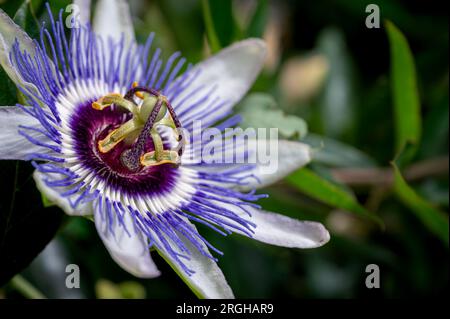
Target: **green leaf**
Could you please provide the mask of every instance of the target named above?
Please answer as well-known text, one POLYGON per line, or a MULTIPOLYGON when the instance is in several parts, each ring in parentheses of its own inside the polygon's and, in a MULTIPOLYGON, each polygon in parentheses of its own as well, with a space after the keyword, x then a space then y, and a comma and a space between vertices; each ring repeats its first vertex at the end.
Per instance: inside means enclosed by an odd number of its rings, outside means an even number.
POLYGON ((47 197, 44 193, 41 193, 41 199, 43 207, 47 208, 50 207, 55 206, 55 203, 53 202, 49 199, 47 197))
POLYGON ((2 87, 0 90, 0 105, 3 106, 10 105, 14 105, 17 103, 16 88, 14 84, 6 73, 3 69, 1 65, 0 68, 0 83, 2 83, 2 87))
POLYGON ((263 36, 269 15, 269 11, 268 0, 260 0, 257 5, 255 11, 247 28, 247 37, 255 37, 260 38, 263 36))
POLYGON ((371 213, 358 203, 356 199, 350 194, 327 180, 326 180, 307 168, 302 168, 289 176, 287 179, 288 183, 295 187, 302 192, 315 199, 331 206, 337 208, 368 218, 377 223, 382 227, 384 227, 383 223, 378 216, 371 213))
POLYGON ((431 232, 444 242, 448 247, 449 243, 449 222, 448 215, 444 212, 436 208, 430 203, 417 194, 406 182, 403 178, 399 169, 396 163, 392 162, 395 180, 394 181, 394 186, 395 192, 401 202, 409 208, 424 225, 431 232))
POLYGON ((28 163, 24 163, 13 161, 1 161, 0 177, 2 181, 0 195, 0 286, 25 268, 49 242, 54 236, 62 223, 64 215, 61 210, 55 207, 45 209, 41 203, 39 191, 36 189, 34 181, 32 177, 33 167, 28 163))
POLYGON ((146 295, 145 287, 144 287, 138 282, 134 281, 130 281, 122 282, 117 284, 105 279, 100 279, 95 286, 96 293, 96 297, 100 299, 145 299, 146 295))
POLYGON ((202 16, 201 1, 185 1, 181 7, 179 0, 160 0, 150 2, 148 9, 143 18, 142 23, 135 24, 135 29, 138 41, 143 43, 147 39, 149 30, 153 30, 158 35, 155 39, 159 46, 164 48, 163 57, 165 52, 180 50, 189 62, 196 62, 202 59, 203 55, 204 39, 204 33, 205 29, 202 16))
POLYGON ((0 0, 0 9, 1 9, 10 17, 14 15, 14 14, 18 9, 21 5, 21 3, 20 1, 16 1, 8 0, 10 1, 4 0, 0 0))
POLYGON ((208 0, 210 8, 211 15, 214 26, 215 31, 221 47, 225 47, 232 43, 235 35, 236 25, 233 15, 233 0, 208 0))
POLYGON ((25 0, 19 8, 15 14, 13 18, 14 22, 20 26, 24 30, 33 38, 37 36, 39 32, 39 22, 37 17, 42 11, 44 7, 44 0, 25 0))
POLYGON ((352 146, 327 137, 309 133, 302 142, 309 144, 313 149, 313 161, 335 167, 356 167, 360 168, 367 167, 372 167, 376 166, 376 162, 368 155, 352 146))
MULTIPOLYGON (((386 21, 386 28, 390 44, 391 66, 391 88, 393 100, 395 120, 396 140, 396 153, 398 153, 408 144, 416 145, 420 142, 421 134, 421 124, 420 103, 417 85, 415 64, 414 59, 407 41, 399 29, 391 22, 386 21)), ((415 154, 415 148, 409 148, 413 151, 407 157, 408 160, 415 154)))
POLYGON ((203 17, 204 21, 209 45, 212 52, 213 53, 218 52, 221 48, 221 46, 219 38, 216 32, 216 31, 213 18, 211 11, 210 0, 202 0, 202 5, 203 17))
POLYGON ((9 284, 16 290, 22 293, 23 296, 29 299, 46 299, 46 297, 36 288, 33 285, 20 275, 15 275, 11 280, 9 284))
POLYGON ((352 132, 355 126, 355 115, 356 101, 355 103, 356 90, 354 78, 354 70, 351 56, 348 50, 343 32, 335 28, 328 28, 319 34, 317 48, 318 52, 322 53, 326 57, 329 67, 327 78, 320 101, 320 105, 321 117, 325 134, 330 137, 342 139, 344 137, 353 137, 352 132))
POLYGON ((244 128, 252 127, 253 128, 278 128, 280 135, 284 138, 295 138, 300 139, 306 136, 307 132, 307 123, 302 119, 293 115, 287 115, 280 109, 272 96, 264 93, 253 93, 246 97, 237 107, 238 111, 242 116, 243 120, 240 126, 244 128))
POLYGON ((449 104, 448 81, 446 81, 445 85, 438 97, 433 100, 430 104, 430 107, 423 122, 423 131, 422 142, 420 147, 419 156, 423 158, 432 157, 440 155, 448 154, 449 122, 449 104))

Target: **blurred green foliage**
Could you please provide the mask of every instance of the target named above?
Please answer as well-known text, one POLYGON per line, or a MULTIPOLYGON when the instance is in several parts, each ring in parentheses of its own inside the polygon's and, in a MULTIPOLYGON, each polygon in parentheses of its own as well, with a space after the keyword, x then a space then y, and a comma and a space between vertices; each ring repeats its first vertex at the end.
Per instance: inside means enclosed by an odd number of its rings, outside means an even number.
MULTIPOLYGON (((287 137, 299 139, 314 146, 315 159, 312 165, 295 173, 286 180, 264 190, 270 197, 260 202, 264 208, 301 219, 320 220, 331 230, 331 242, 318 250, 302 251, 266 246, 238 236, 223 238, 200 225, 199 229, 217 247, 225 253, 219 263, 237 297, 314 298, 402 297, 441 296, 448 291, 448 210, 449 206, 448 149, 449 106, 448 85, 448 15, 433 3, 383 0, 378 1, 382 19, 388 21, 378 29, 367 29, 365 7, 371 1, 355 0, 318 1, 270 0, 185 0, 131 0, 137 40, 142 42, 151 30, 157 33, 156 43, 167 57, 173 50, 180 50, 193 63, 237 40, 250 36, 266 38, 269 49, 266 67, 251 91, 262 99, 259 106, 247 99, 238 106, 252 126, 265 125, 261 109, 276 113, 281 131, 288 129, 287 137), (381 271, 381 288, 369 290, 364 285, 366 264, 379 264, 381 271), (366 216, 383 221, 383 229, 366 216), (394 160, 399 166, 389 165, 394 160)), ((83 218, 70 218, 61 227, 56 237, 22 274, 49 298, 90 298, 94 297, 155 298, 192 297, 192 293, 157 254, 152 254, 163 275, 157 279, 139 280, 124 272, 111 259, 101 243, 91 222, 83 218), (64 272, 50 265, 73 263, 80 265, 82 276, 81 290, 70 291, 63 286, 64 272)), ((0 0, 0 6, 32 35, 36 34, 32 25, 36 20, 45 21, 41 1, 24 1, 0 0)), ((12 105, 18 101, 14 87, 0 69, 0 105, 12 105)), ((9 207, 14 164, 1 162, 1 169, 9 176, 2 185, 1 204, 9 207)), ((11 284, 1 288, 7 297, 21 297, 11 284)), ((54 13, 66 6, 70 1, 50 1, 54 13)), ((2 259, 5 250, 0 246, 2 259)))

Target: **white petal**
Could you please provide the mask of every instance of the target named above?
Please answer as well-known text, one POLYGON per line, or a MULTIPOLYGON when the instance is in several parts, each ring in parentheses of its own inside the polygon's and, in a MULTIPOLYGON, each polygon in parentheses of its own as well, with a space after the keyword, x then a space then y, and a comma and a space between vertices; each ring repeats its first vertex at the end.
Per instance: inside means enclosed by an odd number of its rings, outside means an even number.
POLYGON ((35 53, 35 46, 31 38, 0 8, 0 64, 11 79, 15 84, 25 86, 37 93, 37 90, 35 86, 29 83, 25 82, 12 65, 9 57, 12 47, 16 40, 18 41, 21 51, 25 50, 33 57, 35 53))
POLYGON ((77 6, 79 11, 79 21, 81 25, 85 25, 90 22, 90 16, 91 12, 90 8, 91 4, 91 0, 73 0, 73 4, 77 6))
MULTIPOLYGON (((215 261, 203 255, 187 240, 182 236, 179 237, 190 251, 191 251, 190 260, 182 259, 188 268, 196 272, 191 275, 186 274, 182 268, 174 261, 170 255, 163 250, 158 249, 158 253, 171 265, 182 278, 185 283, 201 298, 214 299, 230 299, 234 298, 233 292, 227 282, 223 273, 215 261)), ((208 251, 206 245, 202 244, 203 248, 208 251)), ((192 227, 196 227, 190 223, 189 223, 192 227)))
POLYGON ((127 1, 121 0, 99 0, 97 3, 93 23, 93 30, 104 39, 106 40, 110 37, 116 41, 120 40, 123 34, 125 37, 126 44, 134 43, 135 39, 134 30, 129 6, 127 1))
MULTIPOLYGON (((213 86, 217 86, 214 96, 220 97, 223 101, 227 101, 229 108, 238 102, 250 88, 262 68, 266 52, 266 45, 262 40, 256 39, 248 39, 232 45, 222 50, 217 54, 198 64, 191 69, 192 74, 199 72, 197 76, 186 90, 176 97, 173 101, 174 107, 188 95, 190 101, 195 101, 204 95, 204 91, 193 95, 193 90, 201 86, 208 88, 213 86)), ((201 108, 207 109, 209 103, 203 103, 203 105, 193 111, 201 113, 201 108)), ((189 104, 184 104, 183 109, 189 104)))
MULTIPOLYGON (((48 149, 40 146, 37 146, 29 141, 23 136, 18 133, 19 129, 19 125, 39 127, 40 123, 34 118, 15 106, 4 106, 0 108, 0 126, 1 130, 0 139, 0 159, 13 160, 24 160, 29 153, 48 153, 48 149)), ((33 137, 39 138, 43 142, 51 142, 43 140, 43 136, 39 133, 34 133, 26 132, 33 137)))
MULTIPOLYGON (((245 143, 237 143, 231 149, 227 148, 217 151, 210 159, 206 157, 207 162, 216 159, 220 160, 228 158, 242 158, 244 153, 256 154, 245 161, 245 165, 252 164, 253 168, 232 175, 240 179, 241 185, 237 185, 233 183, 226 184, 222 182, 221 186, 236 188, 243 192, 267 186, 276 182, 309 163, 311 160, 311 150, 309 145, 303 143, 292 141, 272 139, 258 139, 248 138, 245 143)), ((236 169, 239 164, 201 165, 195 165, 202 158, 195 152, 195 145, 187 144, 183 160, 184 165, 188 165, 195 170, 210 173, 222 173, 236 169)), ((205 153, 199 152, 200 155, 205 153)))
MULTIPOLYGON (((256 240, 273 245, 291 248, 314 248, 322 246, 329 241, 330 237, 329 233, 321 223, 310 221, 301 221, 279 214, 262 210, 245 205, 246 212, 238 206, 218 200, 212 200, 216 205, 233 212, 238 215, 255 224, 257 228, 251 228, 255 233, 250 237, 256 240), (250 218, 247 212, 251 214, 250 218)), ((239 227, 239 224, 231 219, 226 221, 239 227)), ((234 232, 247 236, 241 231, 235 229, 234 232)))
POLYGON ((146 237, 142 233, 141 231, 136 231, 133 223, 132 218, 129 214, 124 214, 124 223, 128 231, 128 234, 124 229, 116 220, 113 225, 114 236, 108 228, 108 223, 106 218, 104 219, 99 215, 95 213, 94 219, 97 230, 102 240, 114 261, 128 272, 137 277, 142 278, 153 278, 159 276, 160 272, 157 268, 150 256, 150 252, 148 246, 146 237))
POLYGON ((314 248, 322 246, 329 241, 330 237, 329 233, 321 223, 309 221, 301 221, 282 215, 255 209, 249 209, 252 215, 250 219, 256 226, 255 232, 253 239, 269 244, 279 246, 293 248, 314 248))
MULTIPOLYGON (((54 188, 50 187, 46 185, 45 180, 50 177, 37 171, 35 171, 33 175, 36 185, 39 191, 45 195, 48 200, 55 204, 62 209, 66 214, 76 216, 92 215, 93 211, 92 202, 81 203, 74 209, 71 205, 68 198, 60 195, 61 192, 64 192, 64 188, 59 186, 58 191, 54 188)), ((55 179, 62 179, 62 176, 54 176, 57 174, 53 174, 55 179)))
POLYGON ((311 161, 311 152, 310 147, 306 144, 294 141, 278 140, 278 146, 272 146, 274 141, 270 142, 269 140, 258 139, 258 150, 270 150, 271 156, 268 157, 266 162, 257 161, 255 169, 241 173, 242 176, 252 174, 257 178, 249 178, 245 180, 248 184, 239 186, 239 190, 244 191, 265 187, 282 179, 307 164, 311 161), (273 151, 277 154, 272 154, 273 151))

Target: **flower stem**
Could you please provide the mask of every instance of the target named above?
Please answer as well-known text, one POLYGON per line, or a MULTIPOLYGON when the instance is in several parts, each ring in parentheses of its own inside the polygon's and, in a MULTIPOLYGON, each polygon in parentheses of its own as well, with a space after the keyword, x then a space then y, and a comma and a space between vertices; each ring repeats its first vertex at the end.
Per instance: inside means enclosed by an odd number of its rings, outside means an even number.
POLYGON ((206 29, 207 36, 211 51, 214 53, 218 52, 221 48, 221 45, 215 29, 210 7, 209 0, 202 0, 202 5, 203 17, 206 29))
POLYGON ((29 282, 24 278, 20 275, 17 275, 11 279, 10 284, 13 288, 19 292, 25 297, 31 299, 46 299, 46 297, 29 282))

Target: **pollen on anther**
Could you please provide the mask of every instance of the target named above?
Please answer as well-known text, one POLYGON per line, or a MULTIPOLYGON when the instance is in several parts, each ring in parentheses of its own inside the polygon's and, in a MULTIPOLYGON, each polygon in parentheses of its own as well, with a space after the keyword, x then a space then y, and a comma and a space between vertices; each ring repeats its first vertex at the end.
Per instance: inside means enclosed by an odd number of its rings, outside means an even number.
MULTIPOLYGON (((141 99, 144 99, 145 97, 143 93, 138 91, 139 92, 135 92, 135 96, 136 96, 141 99)), ((136 81, 132 83, 132 88, 134 88, 138 86, 138 81, 137 83, 136 81)))

